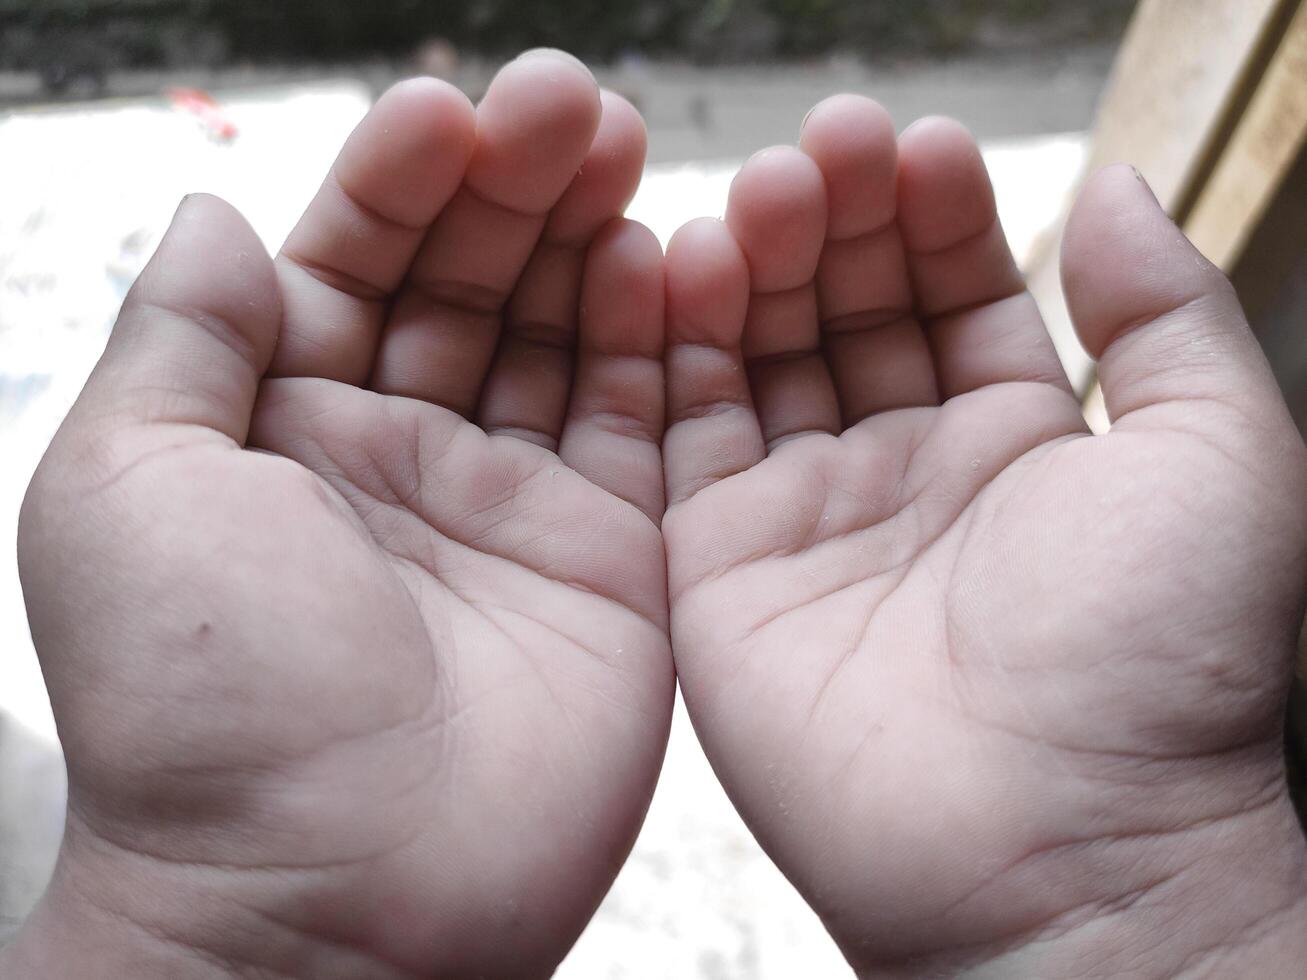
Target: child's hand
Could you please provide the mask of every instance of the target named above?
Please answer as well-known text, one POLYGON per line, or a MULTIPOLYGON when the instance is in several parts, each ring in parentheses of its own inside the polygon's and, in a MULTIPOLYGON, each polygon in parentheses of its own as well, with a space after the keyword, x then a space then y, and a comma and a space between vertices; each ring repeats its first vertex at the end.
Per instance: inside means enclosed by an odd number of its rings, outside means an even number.
POLYGON ((673 698, 661 540, 662 264, 657 243, 645 229, 617 218, 641 176, 645 134, 638 116, 567 56, 536 52, 504 68, 478 110, 440 82, 409 82, 389 92, 357 131, 275 266, 239 215, 215 199, 191 198, 126 304, 102 362, 44 461, 25 503, 21 532, 23 588, 70 768, 70 825, 54 885, 10 955, 22 976, 197 976, 223 972, 328 977, 544 975, 562 957, 600 900, 635 838, 662 758, 673 698))
POLYGON ((1091 437, 996 221, 992 192, 975 144, 955 123, 922 121, 897 140, 883 109, 857 98, 826 101, 808 120, 799 150, 775 149, 748 162, 733 187, 725 224, 698 222, 679 232, 668 253, 668 547, 673 643, 686 700, 713 765, 760 841, 813 904, 859 972, 890 976, 1299 975, 1307 939, 1307 859, 1283 781, 1281 728, 1288 668, 1303 610, 1307 477, 1304 448, 1226 280, 1186 242, 1130 168, 1107 169, 1086 187, 1067 231, 1063 275, 1080 336, 1099 364, 1113 432, 1091 437))

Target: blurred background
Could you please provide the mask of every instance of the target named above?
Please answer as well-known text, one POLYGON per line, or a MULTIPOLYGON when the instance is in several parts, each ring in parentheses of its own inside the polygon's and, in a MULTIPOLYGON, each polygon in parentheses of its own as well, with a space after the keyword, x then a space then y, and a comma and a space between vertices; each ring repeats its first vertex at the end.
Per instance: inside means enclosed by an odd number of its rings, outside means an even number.
POLYGON ((0 65, 9 71, 32 73, 47 94, 80 89, 98 94, 132 87, 119 73, 144 69, 174 69, 191 75, 233 67, 374 63, 404 69, 440 46, 453 56, 502 58, 539 44, 566 48, 589 62, 608 63, 634 58, 716 65, 821 57, 840 52, 859 60, 1022 50, 1108 41, 1118 37, 1133 5, 1132 0, 1103 0, 1090 4, 1061 0, 766 0, 637 0, 615 3, 598 0, 378 0, 364 5, 341 0, 287 0, 278 4, 230 0, 5 0, 0 3, 0 65))
MULTIPOLYGON (((590 62, 602 83, 626 96, 644 113, 650 129, 650 170, 629 212, 665 240, 685 219, 722 212, 730 178, 747 155, 768 144, 793 141, 810 105, 836 91, 856 91, 881 100, 902 128, 921 114, 953 114, 979 136, 997 188, 1002 220, 1094 424, 1105 426, 1090 366, 1065 322, 1054 263, 1062 215, 1086 169, 1125 158, 1140 166, 1169 210, 1239 284, 1288 392, 1306 400, 1307 351, 1297 339, 1307 310, 1303 143, 1307 106, 1307 24, 1297 0, 949 0, 368 0, 0 0, 0 941, 19 924, 44 885, 62 828, 63 774, 55 732, 25 620, 13 551, 18 508, 31 472, 102 348, 122 297, 151 253, 183 193, 209 190, 235 203, 274 252, 315 190, 345 136, 385 86, 410 74, 437 74, 479 98, 499 64, 527 46, 561 46, 590 62)), ((845 977, 849 973, 820 925, 753 842, 714 779, 678 706, 667 766, 633 858, 559 975, 577 978, 845 977)))

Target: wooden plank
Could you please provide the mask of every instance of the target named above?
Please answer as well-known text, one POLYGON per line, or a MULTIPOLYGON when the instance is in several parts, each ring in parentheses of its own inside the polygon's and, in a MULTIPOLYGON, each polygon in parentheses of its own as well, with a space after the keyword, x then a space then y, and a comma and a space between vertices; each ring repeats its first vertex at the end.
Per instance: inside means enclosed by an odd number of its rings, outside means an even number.
POLYGON ((1307 3, 1299 6, 1249 106, 1184 225, 1187 235, 1209 259, 1228 272, 1232 270, 1242 254, 1252 230, 1257 227, 1307 139, 1307 3))
POLYGON ((1174 212, 1198 176, 1205 157, 1215 151, 1225 113, 1238 100, 1239 88, 1257 80, 1246 78, 1260 45, 1264 43, 1282 9, 1294 5, 1292 0, 1145 0, 1131 25, 1101 103, 1090 158, 1090 168, 1126 159, 1142 172, 1163 206, 1174 212))

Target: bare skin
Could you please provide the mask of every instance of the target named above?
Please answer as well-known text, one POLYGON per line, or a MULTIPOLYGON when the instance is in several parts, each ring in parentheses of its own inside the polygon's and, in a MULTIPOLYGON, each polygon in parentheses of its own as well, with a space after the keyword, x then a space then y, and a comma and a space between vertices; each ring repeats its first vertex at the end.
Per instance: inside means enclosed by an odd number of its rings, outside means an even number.
POLYGON ((70 771, 70 825, 53 886, 4 961, 10 976, 300 976, 365 978, 544 975, 562 958, 601 899, 634 841, 662 761, 673 696, 661 537, 662 254, 650 232, 619 217, 643 170, 645 135, 639 116, 567 55, 537 51, 504 68, 476 110, 453 88, 425 79, 392 89, 359 127, 274 265, 241 217, 214 198, 190 198, 126 304, 103 359, 42 465, 25 503, 20 543, 23 584, 70 771))
POLYGON ((1113 431, 1092 437, 998 227, 988 179, 972 139, 954 122, 924 119, 897 139, 885 112, 867 99, 835 97, 807 118, 799 148, 775 148, 750 160, 733 185, 725 222, 693 222, 668 247, 667 547, 673 646, 685 700, 708 755, 751 830, 818 912, 862 977, 1298 976, 1307 948, 1307 851, 1287 798, 1281 750, 1283 708, 1307 573, 1307 455, 1227 282, 1186 243, 1132 169, 1111 167, 1090 180, 1070 221, 1062 263, 1068 298, 1083 344, 1098 359, 1113 431))
POLYGON ((479 108, 430 80, 397 87, 362 124, 275 264, 239 216, 215 199, 192 198, 129 299, 103 360, 45 460, 25 504, 19 552, 29 611, 70 766, 70 826, 53 886, 0 965, 11 976, 533 976, 549 974, 586 923, 632 843, 663 757, 673 686, 668 614, 682 688, 707 752, 746 820, 864 976, 1291 976, 1307 954, 1307 854, 1285 795, 1279 740, 1286 679, 1307 577, 1306 454, 1226 282, 1186 244, 1128 168, 1092 180, 1068 228, 1065 282, 1083 342, 1099 358, 1114 431, 1092 438, 1005 246, 975 144, 953 123, 928 119, 900 137, 874 103, 842 96, 817 108, 793 147, 755 157, 734 185, 726 221, 691 224, 662 257, 648 231, 618 218, 643 166, 639 117, 566 56, 538 52, 505 68, 479 108))

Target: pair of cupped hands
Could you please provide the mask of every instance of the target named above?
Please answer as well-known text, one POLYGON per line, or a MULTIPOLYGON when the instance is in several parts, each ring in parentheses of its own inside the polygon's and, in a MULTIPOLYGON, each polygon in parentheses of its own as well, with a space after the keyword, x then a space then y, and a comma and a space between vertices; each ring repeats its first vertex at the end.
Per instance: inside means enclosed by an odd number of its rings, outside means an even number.
POLYGON ((1307 949, 1307 856, 1283 778, 1282 714, 1307 572, 1306 452, 1227 282, 1183 238, 1130 167, 1109 168, 1088 181, 1066 230, 1062 273, 1076 329, 1098 365, 1113 430, 1092 436, 1005 242, 978 148, 957 123, 925 119, 899 135, 875 102, 841 95, 814 108, 795 146, 760 152, 735 179, 724 219, 690 222, 667 247, 621 213, 640 181, 646 140, 640 116, 567 55, 537 50, 503 68, 476 109, 452 87, 428 78, 395 86, 361 123, 275 261, 236 212, 214 198, 190 197, 127 300, 106 352, 33 481, 19 531, 22 581, 70 772, 68 828, 53 884, 4 960, 13 976, 408 978, 546 976, 578 937, 632 847, 661 767, 677 679, 706 754, 745 821, 864 977, 1297 976, 1307 949))

